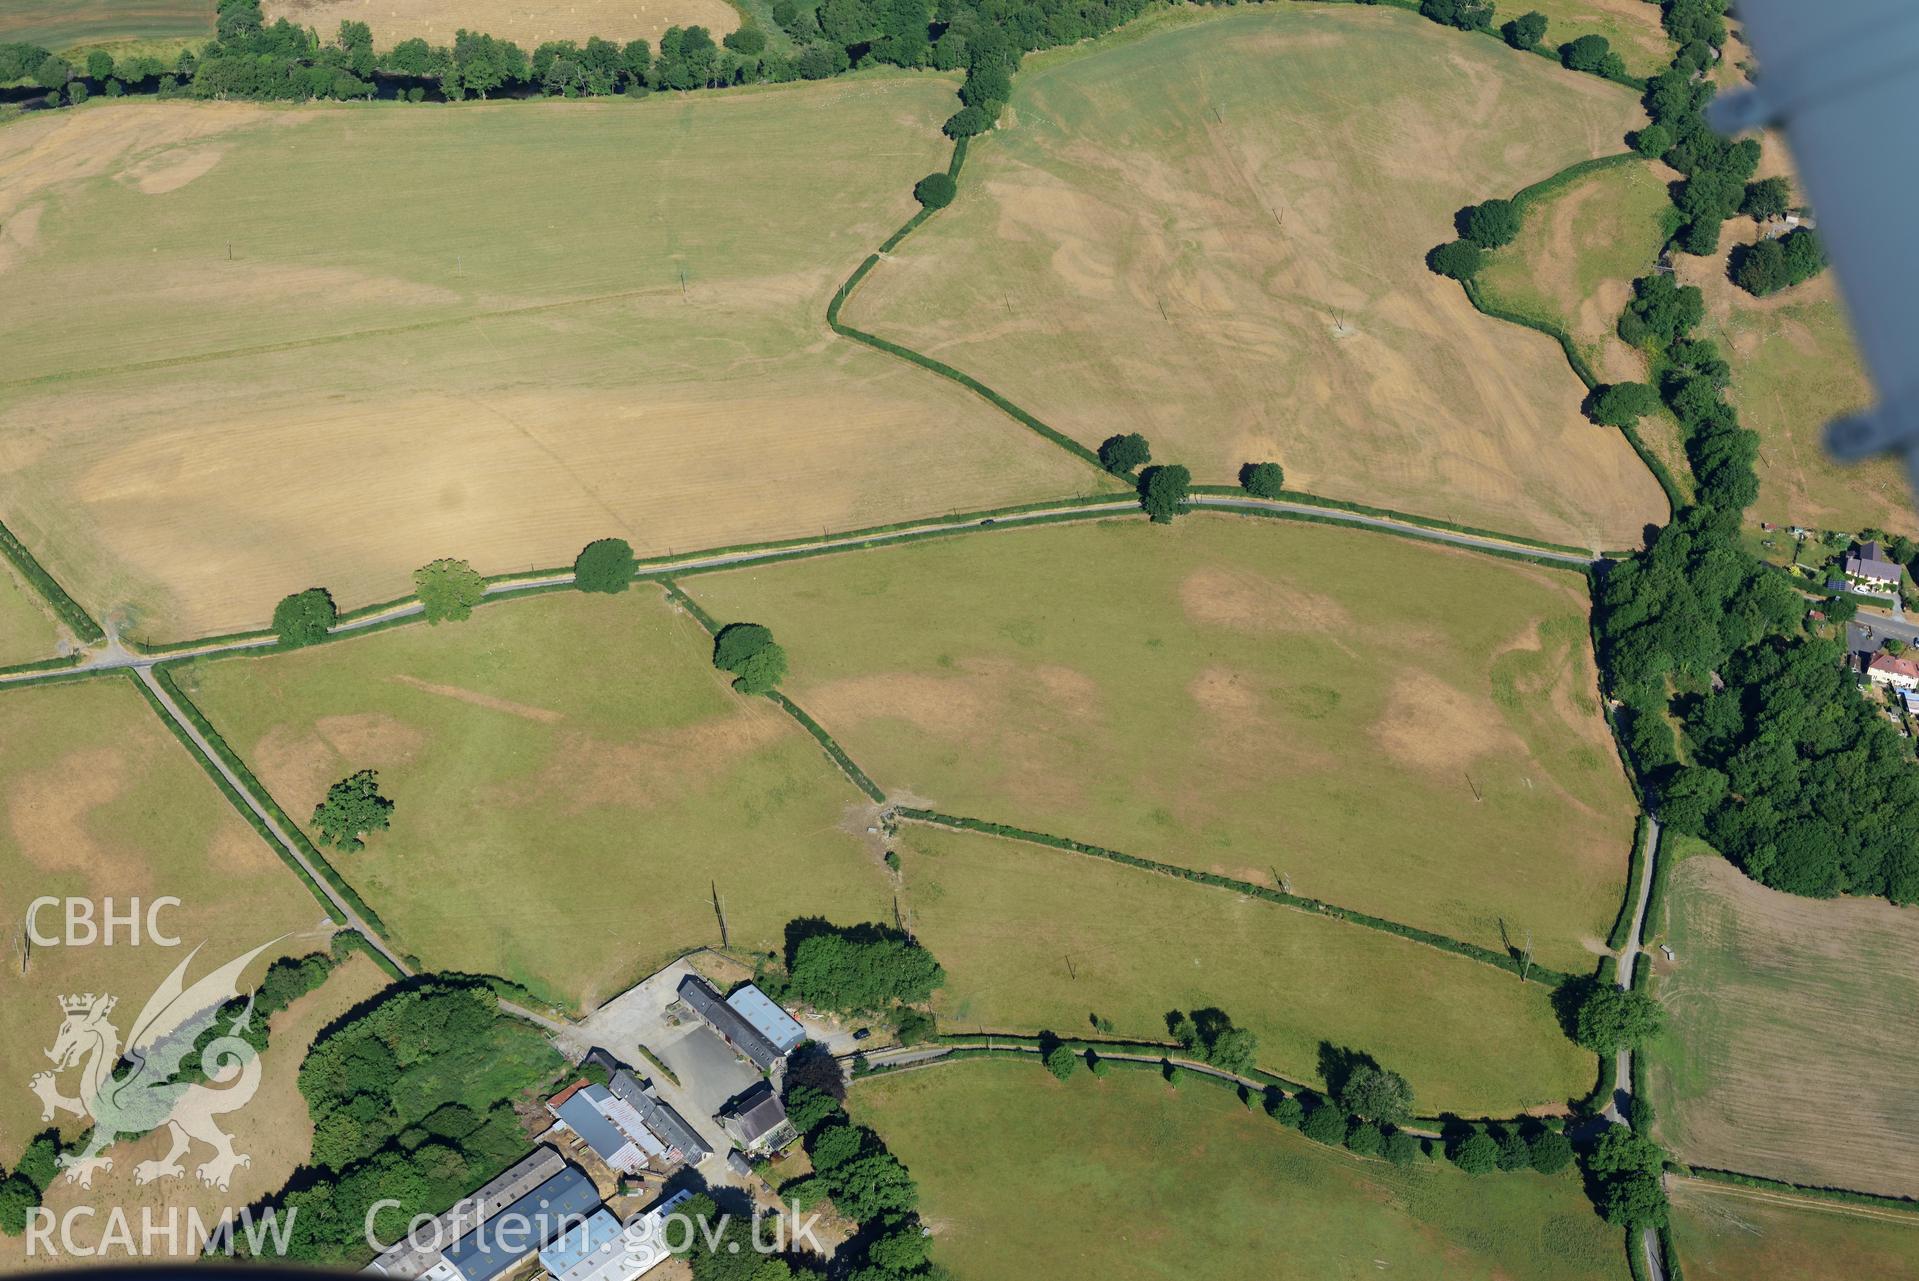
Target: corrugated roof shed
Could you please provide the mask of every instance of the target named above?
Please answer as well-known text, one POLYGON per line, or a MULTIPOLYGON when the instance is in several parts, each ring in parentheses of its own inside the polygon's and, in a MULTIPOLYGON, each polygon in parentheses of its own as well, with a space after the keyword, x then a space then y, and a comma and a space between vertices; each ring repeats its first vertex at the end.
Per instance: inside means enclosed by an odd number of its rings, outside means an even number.
POLYGON ((555 1111, 559 1118, 603 1160, 616 1168, 629 1168, 642 1163, 629 1137, 621 1132, 601 1111, 602 1106, 612 1100, 605 1087, 588 1085, 570 1093, 555 1111))
POLYGON ((734 1009, 768 1040, 780 1054, 786 1054, 806 1039, 806 1034, 802 1026, 758 987, 748 982, 726 998, 726 1004, 734 1009))
POLYGON ((570 1165, 495 1214, 445 1252, 445 1259, 465 1281, 493 1281, 602 1205, 594 1183, 578 1168, 570 1165))
POLYGON ((539 1251, 541 1265, 556 1278, 568 1272, 600 1250, 618 1241, 622 1234, 622 1226, 609 1210, 602 1208, 579 1223, 570 1225, 554 1240, 539 1251))
POLYGON ((434 1220, 434 1224, 396 1243, 362 1271, 384 1275, 399 1281, 413 1281, 442 1259, 442 1248, 567 1167, 558 1151, 544 1144, 434 1220))
POLYGON ((763 1071, 769 1071, 782 1056, 774 1044, 739 1013, 720 999, 712 988, 696 976, 689 975, 682 979, 678 989, 678 996, 730 1044, 763 1071))
POLYGON ((644 1089, 642 1083, 628 1071, 620 1070, 611 1078, 610 1087, 615 1096, 633 1107, 646 1127, 689 1163, 698 1164, 711 1154, 699 1135, 674 1109, 644 1089))

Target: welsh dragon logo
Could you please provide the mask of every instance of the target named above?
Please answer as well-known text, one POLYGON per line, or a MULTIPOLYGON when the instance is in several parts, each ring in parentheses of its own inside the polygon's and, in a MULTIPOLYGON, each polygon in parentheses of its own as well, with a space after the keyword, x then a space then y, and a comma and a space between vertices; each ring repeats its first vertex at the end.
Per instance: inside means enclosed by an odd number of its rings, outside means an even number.
POLYGON ((113 1162, 103 1154, 118 1138, 140 1136, 164 1127, 170 1132, 171 1149, 160 1159, 140 1162, 134 1172, 140 1185, 185 1174, 181 1161, 196 1141, 213 1151, 194 1171, 202 1183, 225 1190, 235 1170, 251 1160, 237 1151, 216 1118, 245 1106, 259 1087, 260 1067, 256 1050, 240 1036, 252 1016, 251 998, 219 1034, 198 1048, 199 1074, 184 1073, 185 1062, 228 1004, 238 998, 237 982, 248 964, 273 944, 269 941, 187 986, 184 975, 200 948, 196 947, 159 986, 136 1018, 125 1044, 110 1019, 118 998, 90 993, 59 998, 64 1019, 53 1045, 45 1052, 55 1068, 34 1075, 27 1085, 42 1100, 42 1121, 52 1121, 58 1112, 90 1118, 93 1124, 83 1151, 59 1157, 67 1179, 86 1189, 96 1171, 111 1171, 113 1162), (59 1075, 78 1068, 77 1095, 61 1093, 59 1075))

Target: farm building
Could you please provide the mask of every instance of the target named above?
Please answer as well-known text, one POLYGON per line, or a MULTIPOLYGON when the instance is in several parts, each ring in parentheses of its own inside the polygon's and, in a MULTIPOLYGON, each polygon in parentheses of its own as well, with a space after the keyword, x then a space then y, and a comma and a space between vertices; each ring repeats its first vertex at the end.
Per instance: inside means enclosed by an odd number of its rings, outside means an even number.
POLYGON ((623 1226, 606 1209, 601 1209, 538 1252, 541 1265, 555 1281, 627 1281, 646 1273, 669 1256, 664 1227, 666 1219, 692 1195, 691 1190, 682 1190, 623 1226))
POLYGON ((361 1271, 402 1281, 416 1281, 443 1260, 442 1248, 569 1167, 556 1149, 543 1145, 438 1217, 430 1227, 423 1227, 383 1252, 361 1271))
POLYGON ((592 1180, 576 1166, 564 1165, 561 1170, 489 1217, 443 1252, 442 1258, 423 1274, 424 1281, 495 1281, 602 1208, 599 1194, 592 1180))
POLYGON ((726 1003, 767 1039, 782 1056, 789 1053, 807 1038, 803 1027, 778 1004, 752 983, 745 983, 726 997, 726 1003))
POLYGON ((632 1105, 612 1095, 606 1087, 581 1081, 567 1088, 548 1102, 548 1108, 566 1128, 579 1137, 599 1158, 616 1171, 630 1172, 644 1167, 653 1158, 665 1158, 668 1146, 652 1133, 632 1105))
POLYGON ((643 1125, 666 1145, 668 1160, 698 1164, 711 1154, 696 1132, 674 1109, 648 1090, 632 1073, 622 1068, 614 1072, 609 1084, 611 1093, 635 1112, 643 1125))
POLYGON ((784 1052, 741 1013, 721 999, 711 987, 695 975, 686 975, 677 989, 679 998, 706 1022, 737 1052, 752 1062, 763 1072, 768 1072, 784 1058, 784 1052))

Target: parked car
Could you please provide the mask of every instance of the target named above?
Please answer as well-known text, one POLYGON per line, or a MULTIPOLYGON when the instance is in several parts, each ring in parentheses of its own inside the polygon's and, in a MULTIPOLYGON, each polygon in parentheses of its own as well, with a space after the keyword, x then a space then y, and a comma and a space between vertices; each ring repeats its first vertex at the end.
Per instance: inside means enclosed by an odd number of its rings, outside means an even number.
POLYGON ((857 1042, 866 1040, 871 1036, 870 1028, 862 1027, 853 1032, 853 1040, 857 1042))

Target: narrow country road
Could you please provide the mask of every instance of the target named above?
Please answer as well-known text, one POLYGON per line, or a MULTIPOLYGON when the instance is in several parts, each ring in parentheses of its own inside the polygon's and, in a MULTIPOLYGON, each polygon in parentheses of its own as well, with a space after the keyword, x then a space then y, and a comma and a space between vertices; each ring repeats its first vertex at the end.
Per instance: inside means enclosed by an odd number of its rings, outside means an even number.
MULTIPOLYGON (((1622 989, 1630 991, 1642 943, 1648 908, 1648 900, 1658 854, 1660 827, 1657 818, 1648 810, 1643 841, 1643 856, 1634 917, 1629 936, 1617 958, 1616 983, 1622 989)), ((1632 1080, 1632 1051, 1625 1047, 1616 1055, 1614 1095, 1602 1113, 1610 1122, 1629 1126, 1632 1080)), ((1639 1244, 1644 1254, 1650 1281, 1665 1281, 1662 1252, 1656 1230, 1649 1227, 1640 1230, 1639 1244)))
MULTIPOLYGON (((950 517, 876 534, 845 534, 774 547, 715 553, 696 553, 641 565, 645 576, 665 576, 782 559, 797 554, 880 546, 942 533, 959 533, 1048 522, 1064 517, 1092 519, 1139 512, 1139 502, 1130 496, 1115 496, 1111 501, 1063 505, 997 517, 950 517)), ((1189 498, 1192 507, 1229 512, 1283 512, 1366 529, 1394 532, 1444 544, 1482 551, 1517 553, 1582 568, 1600 558, 1542 549, 1490 536, 1465 533, 1287 499, 1273 500, 1200 494, 1189 498)), ((189 645, 149 654, 129 650, 110 629, 106 640, 88 649, 80 662, 66 668, 0 674, 0 686, 33 684, 84 673, 117 670, 143 671, 161 663, 202 656, 266 648, 277 642, 270 634, 189 645)), ((483 594, 496 598, 572 583, 574 574, 565 571, 488 583, 483 594)), ((422 604, 406 602, 335 625, 332 636, 350 635, 394 620, 423 614, 422 604)))

